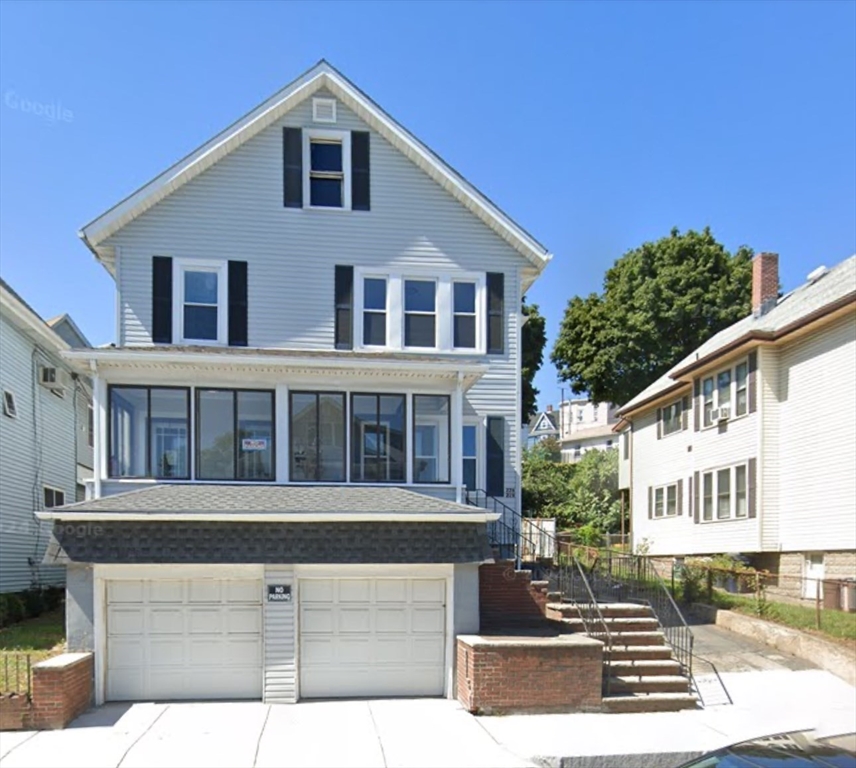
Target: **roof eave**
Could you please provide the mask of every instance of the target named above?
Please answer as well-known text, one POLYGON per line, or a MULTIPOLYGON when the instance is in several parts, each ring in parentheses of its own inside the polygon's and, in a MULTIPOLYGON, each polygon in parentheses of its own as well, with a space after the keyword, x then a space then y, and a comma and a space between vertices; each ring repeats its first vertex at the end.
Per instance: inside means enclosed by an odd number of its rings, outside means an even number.
POLYGON ((494 512, 436 513, 364 513, 342 512, 294 513, 189 512, 137 512, 93 511, 83 512, 65 511, 58 508, 33 512, 38 519, 43 521, 94 522, 142 521, 151 522, 281 522, 304 523, 329 522, 428 522, 483 523, 497 521, 502 515, 494 512))

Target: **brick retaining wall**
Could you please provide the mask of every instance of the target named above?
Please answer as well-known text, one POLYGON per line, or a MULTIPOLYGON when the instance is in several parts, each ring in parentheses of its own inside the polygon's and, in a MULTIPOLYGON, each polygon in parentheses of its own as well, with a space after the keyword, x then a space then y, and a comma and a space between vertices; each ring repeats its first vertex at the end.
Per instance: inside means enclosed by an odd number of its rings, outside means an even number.
POLYGON ((538 582, 532 583, 531 572, 527 570, 515 570, 511 562, 498 562, 479 566, 479 589, 480 623, 481 630, 543 621, 547 602, 547 585, 538 582))
POLYGON ((36 664, 32 669, 32 687, 30 696, 7 694, 0 696, 0 730, 47 730, 64 728, 67 724, 88 709, 92 701, 94 669, 94 658, 92 653, 72 653, 61 655, 36 664))

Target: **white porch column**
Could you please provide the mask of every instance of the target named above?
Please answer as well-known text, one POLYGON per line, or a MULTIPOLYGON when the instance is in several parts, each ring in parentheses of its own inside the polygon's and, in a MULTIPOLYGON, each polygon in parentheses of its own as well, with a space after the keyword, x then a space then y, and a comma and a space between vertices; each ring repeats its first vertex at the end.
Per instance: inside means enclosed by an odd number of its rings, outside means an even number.
POLYGON ((102 496, 102 479, 107 477, 108 473, 107 463, 108 459, 106 450, 108 421, 107 406, 107 384, 96 371, 92 379, 93 387, 93 427, 94 435, 93 458, 93 495, 96 499, 102 496))
POLYGON ((462 465, 462 439, 463 417, 463 396, 462 375, 459 371, 457 375, 457 382, 451 398, 451 481, 455 489, 457 502, 462 503, 463 470, 462 465))

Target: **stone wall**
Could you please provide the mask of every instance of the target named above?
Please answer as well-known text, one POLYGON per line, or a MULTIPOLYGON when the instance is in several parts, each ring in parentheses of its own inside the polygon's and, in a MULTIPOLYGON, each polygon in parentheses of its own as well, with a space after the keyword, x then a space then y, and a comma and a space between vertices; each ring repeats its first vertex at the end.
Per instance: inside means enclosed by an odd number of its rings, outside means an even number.
POLYGON ((32 669, 32 684, 30 696, 14 694, 0 696, 0 730, 49 730, 62 728, 89 708, 92 702, 94 667, 94 657, 92 653, 68 653, 47 660, 34 665, 32 669))
POLYGON ((464 708, 473 713, 488 714, 599 711, 602 705, 603 644, 582 634, 556 638, 459 636, 457 640, 457 696, 464 708))

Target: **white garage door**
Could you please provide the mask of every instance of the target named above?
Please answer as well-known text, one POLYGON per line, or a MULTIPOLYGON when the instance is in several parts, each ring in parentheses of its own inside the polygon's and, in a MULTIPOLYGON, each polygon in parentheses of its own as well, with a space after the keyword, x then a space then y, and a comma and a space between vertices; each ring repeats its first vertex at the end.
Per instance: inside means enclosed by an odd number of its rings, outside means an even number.
POLYGON ((383 579, 306 579, 299 582, 300 626, 300 698, 364 696, 442 695, 444 691, 445 641, 445 579, 383 579))
POLYGON ((249 579, 164 579, 160 580, 112 580, 107 582, 107 625, 106 698, 110 700, 207 699, 262 698, 262 581, 249 579))

